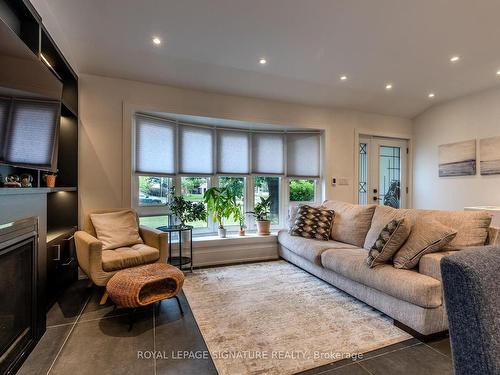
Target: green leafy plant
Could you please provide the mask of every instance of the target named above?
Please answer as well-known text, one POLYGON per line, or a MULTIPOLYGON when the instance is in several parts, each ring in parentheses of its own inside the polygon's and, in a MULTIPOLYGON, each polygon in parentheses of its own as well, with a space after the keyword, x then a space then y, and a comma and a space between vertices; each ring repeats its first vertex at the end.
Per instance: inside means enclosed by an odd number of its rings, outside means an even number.
POLYGON ((239 218, 240 208, 236 201, 236 197, 230 189, 226 187, 220 188, 214 187, 207 190, 204 194, 203 198, 207 206, 208 210, 211 214, 214 220, 219 223, 219 229, 224 229, 224 220, 233 217, 236 221, 239 218))
POLYGON ((257 221, 268 221, 271 207, 271 197, 270 194, 267 198, 261 197, 259 202, 255 205, 254 210, 252 211, 246 212, 250 214, 251 214, 255 217, 257 221))
POLYGON ((236 217, 235 218, 239 223, 240 230, 242 230, 246 228, 246 219, 243 205, 239 205, 238 213, 236 217))
POLYGON ((180 220, 182 225, 184 225, 188 222, 191 222, 201 220, 205 221, 207 218, 207 212, 204 203, 200 202, 194 202, 188 201, 182 196, 175 196, 175 189, 171 187, 169 195, 169 199, 167 205, 172 214, 180 220))

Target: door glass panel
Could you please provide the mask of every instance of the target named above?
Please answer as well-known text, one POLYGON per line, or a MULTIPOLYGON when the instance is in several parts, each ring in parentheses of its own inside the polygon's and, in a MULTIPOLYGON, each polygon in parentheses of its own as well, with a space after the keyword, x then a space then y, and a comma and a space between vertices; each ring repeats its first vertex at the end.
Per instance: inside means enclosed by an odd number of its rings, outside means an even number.
POLYGON ((401 182, 401 147, 381 146, 379 148, 379 203, 388 206, 396 208, 400 208, 401 204, 400 190, 401 182))
POLYGON ((368 179, 367 181, 368 175, 368 167, 367 160, 368 162, 367 151, 367 143, 359 143, 359 175, 358 198, 358 202, 363 205, 368 203, 367 199, 368 179))

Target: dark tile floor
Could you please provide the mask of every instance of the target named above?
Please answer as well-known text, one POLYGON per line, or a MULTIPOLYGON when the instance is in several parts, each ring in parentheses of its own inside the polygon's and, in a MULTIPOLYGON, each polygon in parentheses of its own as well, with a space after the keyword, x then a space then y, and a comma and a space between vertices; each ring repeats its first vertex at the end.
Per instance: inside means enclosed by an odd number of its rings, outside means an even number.
MULTIPOLYGON (((48 313, 47 320, 48 328, 42 339, 19 371, 21 375, 59 374, 70 375, 144 374, 193 375, 218 374, 210 357, 203 358, 208 352, 206 345, 191 312, 184 295, 179 296, 185 314, 182 318, 175 300, 164 300, 160 306, 147 308, 137 312, 132 330, 128 331, 128 312, 119 309, 114 311, 111 302, 103 306, 98 305, 99 291, 94 288, 87 288, 87 282, 82 280, 71 286, 48 313), (188 351, 199 354, 202 358, 182 357, 182 351, 188 351), (154 351, 156 358, 149 358, 154 351)), ((365 354, 362 359, 355 362, 348 359, 303 372, 302 375, 323 374, 321 375, 412 374, 440 375, 452 374, 451 356, 448 338, 425 344, 415 339, 400 343, 365 354)))

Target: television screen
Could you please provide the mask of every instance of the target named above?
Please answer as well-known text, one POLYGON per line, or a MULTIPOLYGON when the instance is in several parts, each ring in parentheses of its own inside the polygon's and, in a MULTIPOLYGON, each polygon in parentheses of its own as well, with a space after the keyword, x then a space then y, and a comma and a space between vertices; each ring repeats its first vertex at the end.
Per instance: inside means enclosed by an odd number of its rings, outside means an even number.
POLYGON ((56 166, 57 150, 56 148, 60 114, 60 102, 54 101, 20 99, 2 100, 0 102, 0 128, 1 144, 0 163, 43 170, 54 170, 56 166))

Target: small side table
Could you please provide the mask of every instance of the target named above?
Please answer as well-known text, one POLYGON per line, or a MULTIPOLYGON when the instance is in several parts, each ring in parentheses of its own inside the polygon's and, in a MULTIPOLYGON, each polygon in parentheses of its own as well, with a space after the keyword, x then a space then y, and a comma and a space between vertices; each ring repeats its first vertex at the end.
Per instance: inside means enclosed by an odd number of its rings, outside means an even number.
POLYGON ((185 265, 189 264, 189 269, 192 273, 193 269, 193 257, 192 236, 192 232, 193 226, 184 225, 175 225, 171 226, 161 226, 156 229, 169 233, 169 255, 167 261, 167 263, 177 267, 182 271, 185 270, 184 264, 185 265), (185 231, 189 232, 190 242, 190 256, 182 256, 182 250, 183 244, 182 235, 185 231), (179 243, 179 256, 172 257, 172 233, 178 233, 179 243))

